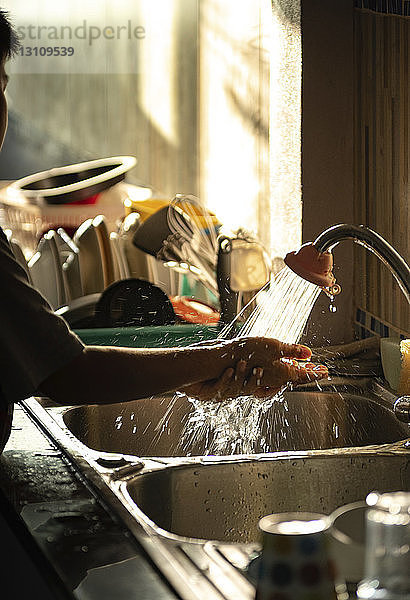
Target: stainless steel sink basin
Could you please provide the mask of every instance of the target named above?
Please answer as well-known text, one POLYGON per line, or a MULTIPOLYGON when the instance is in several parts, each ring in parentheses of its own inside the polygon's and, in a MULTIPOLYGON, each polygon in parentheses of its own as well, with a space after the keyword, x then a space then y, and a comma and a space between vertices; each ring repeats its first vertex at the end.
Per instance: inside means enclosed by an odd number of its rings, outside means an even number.
POLYGON ((248 542, 259 541, 258 522, 261 517, 274 512, 305 511, 328 514, 341 505, 364 499, 370 491, 410 490, 410 453, 394 455, 382 454, 361 451, 353 454, 299 457, 294 456, 256 460, 222 461, 218 464, 199 464, 168 467, 136 476, 126 484, 126 493, 153 525, 169 532, 183 537, 234 542, 248 542))
POLYGON ((35 400, 24 403, 31 416, 50 433, 79 470, 99 490, 104 501, 122 519, 182 599, 254 598, 255 590, 228 562, 222 563, 208 553, 213 544, 203 544, 207 540, 220 540, 231 557, 248 548, 255 546, 233 545, 259 541, 258 522, 265 514, 293 511, 309 511, 329 514, 338 507, 356 501, 363 501, 370 491, 410 490, 410 426, 397 420, 392 409, 396 397, 373 379, 345 378, 332 379, 320 392, 311 388, 286 393, 282 402, 276 402, 259 416, 260 439, 253 451, 245 456, 204 456, 212 444, 212 438, 196 439, 190 445, 182 447, 180 441, 192 416, 193 406, 185 399, 155 398, 108 406, 86 406, 67 408, 46 405, 46 411, 35 400), (137 461, 122 454, 140 457, 137 461), (266 454, 267 447, 277 454, 266 454), (116 455, 100 455, 102 451, 116 455), (73 436, 83 444, 76 443, 73 436))
MULTIPOLYGON (((349 392, 329 392, 295 391, 284 394, 283 401, 277 402, 261 415, 257 430, 260 434, 252 449, 252 453, 299 450, 339 448, 382 444, 410 438, 409 426, 398 421, 391 410, 377 400, 375 396, 349 392)), ((193 409, 192 404, 182 397, 175 399, 163 397, 140 400, 121 404, 101 406, 83 406, 69 409, 64 415, 65 426, 86 446, 100 451, 130 454, 143 457, 151 456, 164 457, 204 455, 212 448, 212 435, 181 445, 181 439, 193 409)), ((234 449, 223 454, 235 454, 239 452, 234 449)))

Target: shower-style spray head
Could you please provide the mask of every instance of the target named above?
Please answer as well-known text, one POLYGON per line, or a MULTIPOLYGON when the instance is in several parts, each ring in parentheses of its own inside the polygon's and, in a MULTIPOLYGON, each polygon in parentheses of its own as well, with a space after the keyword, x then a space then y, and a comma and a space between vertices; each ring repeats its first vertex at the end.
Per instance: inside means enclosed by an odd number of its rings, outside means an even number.
POLYGON ((333 254, 329 251, 319 252, 313 242, 309 242, 302 245, 298 251, 289 252, 284 259, 285 264, 297 274, 304 279, 320 287, 329 295, 335 295, 341 292, 341 288, 336 282, 333 272, 333 254))
POLYGON ((408 301, 410 302, 410 267, 397 251, 378 233, 363 225, 338 224, 324 230, 313 243, 304 244, 298 252, 289 252, 285 258, 285 263, 295 272, 303 278, 321 287, 328 295, 335 295, 341 291, 335 280, 332 270, 333 260, 331 251, 339 242, 349 239, 363 246, 377 256, 382 262, 388 266, 408 301))

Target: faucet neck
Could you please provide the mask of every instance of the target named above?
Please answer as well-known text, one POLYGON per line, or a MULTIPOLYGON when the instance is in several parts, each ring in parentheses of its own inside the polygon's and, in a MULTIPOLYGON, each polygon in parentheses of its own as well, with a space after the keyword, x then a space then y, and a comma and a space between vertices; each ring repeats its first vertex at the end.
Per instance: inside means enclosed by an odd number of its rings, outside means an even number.
POLYGON ((410 303, 410 268, 401 256, 381 235, 369 228, 363 225, 354 225, 340 224, 331 227, 322 232, 313 243, 316 248, 319 252, 325 252, 330 250, 342 240, 350 239, 372 251, 381 260, 389 266, 400 287, 410 303))

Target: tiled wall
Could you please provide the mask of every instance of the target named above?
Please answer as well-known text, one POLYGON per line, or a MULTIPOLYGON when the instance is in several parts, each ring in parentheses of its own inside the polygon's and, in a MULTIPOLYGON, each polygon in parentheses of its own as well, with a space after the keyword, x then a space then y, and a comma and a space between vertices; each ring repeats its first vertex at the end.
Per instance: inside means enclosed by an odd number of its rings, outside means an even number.
POLYGON ((356 308, 355 324, 354 322, 356 335, 361 339, 376 335, 382 337, 387 337, 403 339, 409 338, 409 333, 401 330, 391 325, 386 324, 381 320, 370 313, 360 308, 356 308))
MULTIPOLYGON (((410 189, 409 173, 410 135, 409 95, 410 87, 410 24, 409 1, 398 2, 383 0, 357 2, 354 17, 355 53, 354 126, 355 130, 354 171, 355 222, 366 225, 380 234, 408 261, 410 253, 410 205, 409 201, 410 189)), ((409 336, 410 322, 409 304, 389 270, 375 255, 356 244, 354 260, 354 302, 359 314, 366 313, 366 329, 377 333, 378 321, 382 328, 409 336), (373 319, 375 328, 370 327, 373 319)))

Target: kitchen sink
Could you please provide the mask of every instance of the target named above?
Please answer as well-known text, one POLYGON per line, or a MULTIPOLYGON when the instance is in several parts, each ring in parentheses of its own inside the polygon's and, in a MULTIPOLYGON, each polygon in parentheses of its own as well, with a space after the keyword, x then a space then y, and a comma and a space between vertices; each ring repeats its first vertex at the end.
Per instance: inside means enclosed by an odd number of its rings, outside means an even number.
MULTIPOLYGON (((239 600, 252 600, 255 596, 254 585, 241 575, 260 547, 259 520, 265 515, 278 512, 301 511, 330 514, 337 508, 352 502, 364 501, 369 492, 410 491, 410 426, 398 420, 392 410, 396 396, 373 378, 339 377, 329 381, 297 388, 262 406, 254 429, 256 436, 252 451, 214 452, 213 432, 208 428, 205 436, 195 435, 195 407, 182 395, 157 397, 113 405, 60 407, 28 400, 24 406, 72 460, 74 465, 135 536, 157 566, 184 600, 239 600)), ((247 416, 242 411, 242 421, 246 424, 247 416)))
MULTIPOLYGON (((409 426, 398 421, 390 408, 375 395, 369 392, 365 394, 359 391, 286 391, 281 398, 259 414, 256 424, 257 435, 251 453, 354 447, 391 443, 410 437, 409 426)), ((68 409, 63 415, 64 424, 76 438, 88 447, 100 451, 140 456, 173 457, 198 456, 206 454, 222 454, 213 450, 213 433, 210 429, 205 436, 189 436, 194 407, 184 396, 167 397, 163 396, 106 406, 82 406, 68 409)), ((236 454, 244 452, 234 448, 224 454, 236 454)))
POLYGON ((398 421, 392 409, 393 397, 362 382, 362 386, 349 383, 302 389, 286 392, 259 415, 259 438, 252 453, 220 456, 208 452, 213 440, 209 433, 206 438, 192 437, 188 446, 184 434, 192 422, 194 406, 183 396, 152 398, 116 405, 74 407, 62 413, 65 427, 84 445, 98 451, 142 457, 142 468, 137 475, 126 467, 124 480, 119 474, 121 493, 140 518, 151 527, 186 538, 246 543, 258 541, 258 521, 264 515, 276 512, 303 511, 329 514, 341 505, 364 499, 370 491, 410 490, 410 453, 406 448, 410 435, 409 425, 398 421))
POLYGON ((154 527, 181 537, 244 543, 259 541, 258 522, 262 516, 276 512, 304 511, 328 514, 341 505, 364 499, 369 492, 375 490, 381 491, 410 490, 410 453, 394 455, 362 452, 352 454, 268 457, 259 459, 231 460, 214 458, 215 464, 200 463, 188 465, 170 466, 138 475, 124 485, 126 495, 141 511, 139 516, 154 527))

